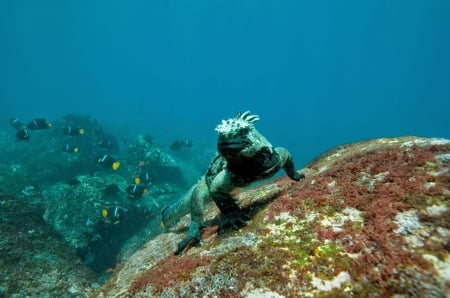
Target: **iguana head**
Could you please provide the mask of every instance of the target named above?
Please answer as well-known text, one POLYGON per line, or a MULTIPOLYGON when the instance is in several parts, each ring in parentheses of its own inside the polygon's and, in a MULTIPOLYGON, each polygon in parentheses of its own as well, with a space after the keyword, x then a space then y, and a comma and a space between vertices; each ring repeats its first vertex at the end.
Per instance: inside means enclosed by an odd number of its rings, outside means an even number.
POLYGON ((251 115, 249 111, 242 113, 238 113, 236 117, 227 120, 223 120, 215 129, 219 133, 218 140, 218 151, 227 159, 233 159, 238 158, 242 151, 252 144, 249 133, 254 128, 253 123, 259 120, 259 116, 255 115, 251 115))

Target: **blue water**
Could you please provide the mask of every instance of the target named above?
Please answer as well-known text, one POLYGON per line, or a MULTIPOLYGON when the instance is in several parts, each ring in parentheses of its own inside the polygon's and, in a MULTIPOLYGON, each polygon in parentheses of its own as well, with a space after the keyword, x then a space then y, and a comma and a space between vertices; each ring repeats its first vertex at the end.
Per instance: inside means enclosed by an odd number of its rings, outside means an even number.
POLYGON ((450 138, 450 0, 422 1, 411 0, 325 1, 204 0, 154 1, 27 1, 5 0, 0 2, 0 116, 6 124, 9 117, 18 117, 26 121, 34 117, 58 118, 68 113, 88 114, 106 124, 118 127, 125 126, 129 131, 149 133, 164 143, 181 136, 214 147, 216 135, 213 128, 223 119, 231 117, 238 111, 250 110, 262 117, 257 127, 274 145, 286 147, 291 150, 297 163, 302 164, 333 146, 369 138, 408 135, 450 138))

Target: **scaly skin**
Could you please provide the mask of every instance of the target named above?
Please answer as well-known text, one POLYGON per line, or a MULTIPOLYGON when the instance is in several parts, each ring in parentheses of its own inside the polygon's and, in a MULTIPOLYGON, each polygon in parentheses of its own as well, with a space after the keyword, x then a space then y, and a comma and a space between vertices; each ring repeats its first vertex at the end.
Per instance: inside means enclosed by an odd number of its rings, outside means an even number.
POLYGON ((253 122, 259 120, 258 116, 245 112, 232 119, 223 122, 215 129, 219 132, 218 153, 211 162, 205 175, 190 190, 186 195, 169 207, 163 209, 162 214, 163 223, 166 225, 184 214, 188 205, 191 215, 191 222, 188 233, 184 240, 178 244, 177 254, 181 253, 190 241, 194 239, 201 241, 200 230, 204 221, 203 214, 205 202, 212 199, 220 210, 222 215, 219 225, 219 234, 228 226, 237 229, 245 225, 248 218, 238 205, 235 199, 230 195, 234 188, 246 186, 256 181, 271 177, 283 168, 290 178, 297 181, 304 177, 296 171, 292 158, 287 149, 280 147, 275 148, 253 127, 253 122))

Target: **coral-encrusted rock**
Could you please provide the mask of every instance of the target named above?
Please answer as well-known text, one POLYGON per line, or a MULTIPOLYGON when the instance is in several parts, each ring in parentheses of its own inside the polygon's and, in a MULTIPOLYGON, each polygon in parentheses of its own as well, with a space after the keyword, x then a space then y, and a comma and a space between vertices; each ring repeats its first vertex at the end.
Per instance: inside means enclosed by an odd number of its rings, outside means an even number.
POLYGON ((83 265, 72 249, 67 246, 63 240, 42 218, 42 211, 30 206, 15 198, 0 193, 0 204, 1 208, 0 217, 0 297, 88 297, 96 278, 92 272, 83 265))
MULTIPOLYGON (((450 140, 406 137, 391 139, 379 139, 339 147, 318 157, 305 168, 306 178, 298 183, 282 178, 243 192, 238 196, 242 207, 251 213, 252 217, 247 226, 238 231, 230 231, 218 236, 214 225, 203 230, 203 243, 190 249, 181 256, 173 256, 176 245, 186 231, 187 219, 182 220, 176 228, 150 241, 124 264, 98 294, 99 297, 146 297, 151 296, 174 297, 202 297, 206 296, 239 297, 316 297, 382 297, 398 295, 402 297, 442 297, 450 295, 450 189, 450 140)), ((207 207, 208 218, 212 219, 218 215, 216 207, 207 207)))
POLYGON ((153 182, 158 183, 170 183, 182 185, 184 184, 184 176, 179 166, 173 158, 166 152, 162 150, 158 145, 154 144, 150 136, 148 135, 138 135, 135 141, 129 145, 127 159, 128 163, 137 165, 140 164, 150 167, 153 173, 158 174, 153 177, 153 182))

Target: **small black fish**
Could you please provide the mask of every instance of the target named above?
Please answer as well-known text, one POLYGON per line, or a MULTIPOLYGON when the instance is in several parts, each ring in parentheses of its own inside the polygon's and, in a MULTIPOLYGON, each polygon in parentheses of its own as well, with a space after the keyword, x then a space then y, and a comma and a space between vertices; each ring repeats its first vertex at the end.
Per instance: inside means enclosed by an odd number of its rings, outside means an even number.
POLYGON ((145 141, 149 144, 153 144, 153 137, 149 134, 148 133, 143 136, 145 141))
POLYGON ((105 134, 99 138, 98 145, 100 147, 109 150, 117 150, 119 147, 119 145, 116 138, 114 136, 105 134))
POLYGON ((116 206, 106 206, 102 209, 101 214, 103 219, 106 223, 111 224, 116 224, 120 223, 120 220, 123 219, 124 215, 128 210, 122 207, 116 206))
POLYGON ((182 151, 180 150, 184 148, 188 148, 192 147, 193 143, 192 141, 188 140, 176 140, 169 146, 171 150, 178 151, 182 151))
POLYGON ((98 158, 97 159, 97 165, 102 167, 105 168, 113 168, 111 169, 116 170, 119 168, 120 164, 120 162, 119 161, 115 161, 117 160, 111 156, 107 154, 106 154, 98 158))
POLYGON ((53 125, 49 121, 43 118, 37 118, 28 123, 27 128, 31 130, 35 130, 46 129, 50 128, 53 125))
POLYGON ((141 197, 147 193, 148 191, 147 186, 142 184, 130 184, 126 189, 127 194, 132 198, 134 198, 136 199, 141 197))
POLYGON ((67 180, 66 179, 66 184, 70 186, 75 186, 75 187, 80 185, 81 183, 82 182, 78 179, 76 178, 72 178, 67 180))
POLYGON ((113 196, 117 194, 120 190, 117 184, 110 184, 104 188, 103 192, 105 196, 113 196))
POLYGON ((98 135, 103 132, 102 128, 98 127, 96 127, 92 129, 92 134, 94 135, 98 135))
POLYGON ((68 144, 67 144, 62 147, 62 150, 67 153, 77 153, 79 150, 79 148, 75 146, 68 144))
POLYGON ((98 142, 99 147, 106 149, 111 149, 113 146, 113 144, 111 140, 109 139, 103 139, 98 142))
POLYGON ((151 174, 149 169, 147 168, 143 168, 145 169, 142 169, 140 174, 138 178, 137 176, 134 180, 136 184, 140 184, 141 183, 149 185, 153 180, 153 178, 151 174))
POLYGON ((63 133, 66 135, 73 136, 79 136, 84 134, 85 132, 83 128, 75 127, 74 127, 70 125, 68 126, 67 126, 63 129, 63 133))
POLYGON ((18 130, 25 127, 25 125, 17 118, 11 118, 9 124, 10 122, 10 124, 14 129, 18 130))
POLYGON ((24 127, 17 131, 16 136, 18 140, 29 141, 29 139, 30 137, 28 128, 24 127))

